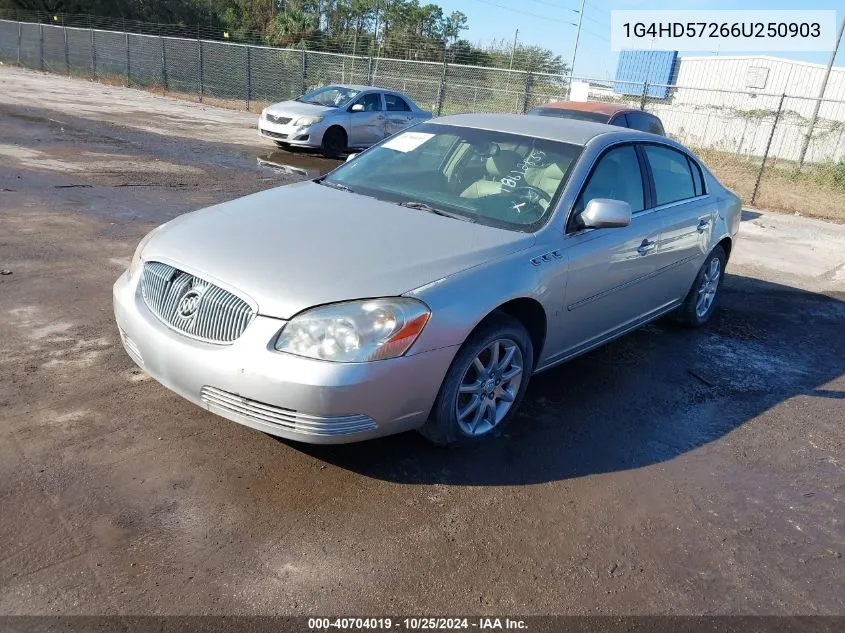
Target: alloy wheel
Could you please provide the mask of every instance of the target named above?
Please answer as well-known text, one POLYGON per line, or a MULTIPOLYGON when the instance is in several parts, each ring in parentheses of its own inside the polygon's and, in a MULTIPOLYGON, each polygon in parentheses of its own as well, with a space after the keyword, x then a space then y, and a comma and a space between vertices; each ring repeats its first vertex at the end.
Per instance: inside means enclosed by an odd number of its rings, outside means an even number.
POLYGON ((468 436, 479 436, 490 432, 507 414, 513 405, 519 390, 523 374, 523 355, 518 345, 512 340, 504 338, 491 342, 478 353, 465 371, 460 383, 456 400, 456 416, 459 427, 468 436))
POLYGON ((721 274, 721 263, 719 257, 713 257, 707 269, 704 274, 698 290, 696 304, 696 314, 699 318, 703 318, 707 314, 714 302, 718 288, 721 274))

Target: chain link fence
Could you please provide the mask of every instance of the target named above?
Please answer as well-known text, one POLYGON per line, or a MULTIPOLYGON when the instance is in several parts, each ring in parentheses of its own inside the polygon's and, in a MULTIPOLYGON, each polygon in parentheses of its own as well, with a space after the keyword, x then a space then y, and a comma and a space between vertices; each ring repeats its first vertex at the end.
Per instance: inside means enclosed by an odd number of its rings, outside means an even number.
POLYGON ((438 115, 465 112, 499 112, 522 113, 550 101, 571 99, 607 102, 651 112, 661 118, 668 134, 696 151, 723 182, 738 193, 746 203, 801 213, 809 205, 845 209, 845 101, 823 100, 817 117, 811 126, 817 98, 746 91, 728 91, 705 87, 632 83, 454 63, 443 45, 442 62, 379 57, 373 46, 359 54, 317 51, 304 48, 283 48, 159 34, 151 27, 134 32, 0 19, 0 61, 39 70, 76 76, 256 111, 270 103, 292 98, 312 88, 327 83, 373 84, 405 93, 420 106, 438 115))

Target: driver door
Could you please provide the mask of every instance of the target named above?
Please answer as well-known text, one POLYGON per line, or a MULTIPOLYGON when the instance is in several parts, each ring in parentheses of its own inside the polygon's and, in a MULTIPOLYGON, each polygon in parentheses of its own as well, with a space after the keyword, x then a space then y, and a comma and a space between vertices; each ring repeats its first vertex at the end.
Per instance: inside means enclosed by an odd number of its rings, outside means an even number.
POLYGON ((382 140, 387 134, 387 118, 385 114, 383 100, 381 93, 372 92, 363 95, 357 99, 349 106, 350 124, 349 145, 353 147, 368 147, 382 140), (351 111, 356 104, 363 106, 363 111, 351 111))
POLYGON ((655 301, 664 279, 657 273, 662 225, 659 215, 646 209, 645 181, 637 152, 632 144, 612 147, 598 161, 581 192, 572 213, 578 214, 592 198, 609 198, 629 202, 633 212, 631 224, 627 227, 580 229, 571 222, 564 240, 564 252, 568 263, 565 284, 564 299, 553 338, 553 355, 547 360, 552 361, 576 355, 642 322, 661 308, 655 301))

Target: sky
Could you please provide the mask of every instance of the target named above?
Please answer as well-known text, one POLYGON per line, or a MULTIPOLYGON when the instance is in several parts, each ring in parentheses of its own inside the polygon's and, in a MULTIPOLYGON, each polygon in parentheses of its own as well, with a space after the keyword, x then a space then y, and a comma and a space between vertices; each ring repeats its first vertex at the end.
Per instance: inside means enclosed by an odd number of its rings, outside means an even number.
MULTIPOLYGON (((485 44, 496 38, 512 42, 517 28, 519 42, 543 46, 561 55, 568 65, 572 63, 576 27, 569 23, 578 23, 580 0, 443 0, 438 0, 446 13, 455 10, 463 11, 468 17, 469 30, 461 35, 468 40, 485 44)), ((610 51, 610 10, 711 9, 781 10, 790 9, 837 9, 837 20, 842 20, 843 0, 816 0, 807 5, 794 0, 744 0, 740 7, 736 1, 691 0, 681 3, 671 0, 586 0, 575 66, 575 75, 586 78, 612 78, 615 74, 618 54, 610 51)), ((719 51, 723 55, 769 55, 822 64, 828 63, 830 52, 739 52, 719 51)), ((838 66, 845 66, 845 42, 843 42, 834 63, 838 66)), ((681 51, 681 55, 701 56, 711 54, 703 51, 688 52, 681 51)))

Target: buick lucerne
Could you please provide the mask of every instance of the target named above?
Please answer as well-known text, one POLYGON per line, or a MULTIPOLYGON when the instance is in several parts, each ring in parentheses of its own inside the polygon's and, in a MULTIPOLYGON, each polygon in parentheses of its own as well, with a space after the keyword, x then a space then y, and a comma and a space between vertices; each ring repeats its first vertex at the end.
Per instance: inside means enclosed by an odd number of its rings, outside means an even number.
POLYGON ((497 435, 515 416, 532 376, 670 313, 693 327, 705 324, 713 313, 740 222, 740 203, 688 149, 666 137, 586 121, 512 115, 453 115, 427 121, 382 141, 323 177, 265 191, 178 217, 154 230, 142 239, 128 269, 114 285, 114 307, 123 345, 135 363, 168 388, 218 415, 274 435, 312 443, 350 442, 415 429, 439 444, 469 444, 497 435))

